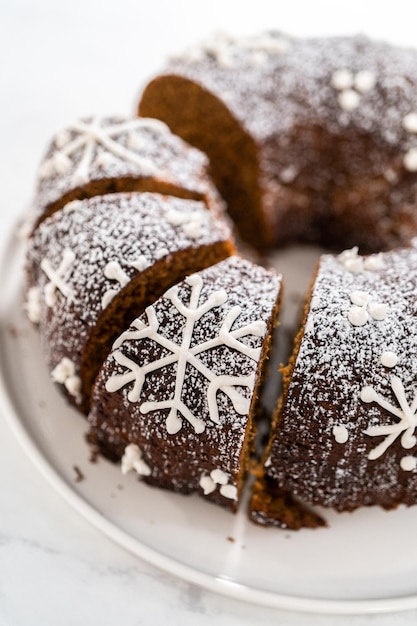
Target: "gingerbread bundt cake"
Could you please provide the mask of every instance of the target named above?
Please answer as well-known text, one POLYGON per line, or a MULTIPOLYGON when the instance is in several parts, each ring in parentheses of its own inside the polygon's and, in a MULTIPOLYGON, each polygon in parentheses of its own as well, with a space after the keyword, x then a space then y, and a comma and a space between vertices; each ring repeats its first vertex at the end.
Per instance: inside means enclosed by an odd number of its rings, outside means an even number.
POLYGON ((305 313, 305 317, 290 364, 284 370, 284 393, 276 419, 275 431, 269 445, 263 479, 257 483, 251 511, 252 518, 259 523, 293 528, 321 523, 317 517, 306 524, 299 507, 294 509, 290 500, 295 497, 308 505, 318 505, 348 512, 364 505, 379 505, 389 510, 401 503, 411 505, 417 503, 417 394, 416 381, 417 373, 415 324, 417 311, 417 248, 409 248, 361 258, 355 248, 338 256, 325 255, 321 258, 305 313))
POLYGON ((272 32, 257 37, 236 39, 220 37, 172 59, 162 73, 146 86, 140 102, 139 113, 164 120, 173 131, 208 154, 215 181, 243 238, 259 248, 279 246, 293 240, 314 242, 339 250, 358 245, 362 251, 377 251, 407 244, 417 229, 417 137, 417 52, 358 37, 299 39, 272 32))
POLYGON ((259 395, 270 347, 272 330, 277 321, 281 282, 279 276, 238 257, 231 257, 213 266, 189 276, 181 283, 171 288, 142 315, 116 341, 95 383, 89 420, 91 426, 90 439, 105 455, 122 460, 122 471, 133 469, 150 484, 184 493, 198 492, 206 498, 234 511, 241 492, 255 433, 254 421, 258 410, 259 395))
POLYGON ((235 251, 228 226, 207 209, 205 204, 199 201, 180 199, 153 193, 120 193, 73 201, 41 223, 30 240, 27 256, 28 313, 32 321, 39 323, 53 380, 62 385, 63 391, 87 413, 91 385, 115 338, 129 323, 168 288, 191 272, 199 270, 223 259, 235 251))
POLYGON ((224 37, 176 58, 144 89, 139 114, 159 118, 184 140, 175 137, 163 123, 150 119, 93 118, 75 124, 56 136, 41 167, 28 255, 28 313, 40 325, 53 377, 86 413, 96 372, 102 367, 93 387, 89 439, 107 457, 120 461, 123 473, 133 468, 146 482, 183 493, 194 492, 235 511, 249 463, 272 329, 277 319, 281 278, 236 256, 223 217, 223 204, 208 174, 208 159, 183 139, 208 153, 212 173, 243 239, 264 252, 297 239, 340 249, 358 244, 363 252, 400 247, 382 256, 359 257, 356 248, 338 257, 324 256, 320 262, 290 363, 284 370, 284 393, 272 421, 272 432, 251 503, 251 518, 258 523, 290 528, 317 527, 326 523, 312 508, 316 504, 346 512, 371 503, 388 508, 417 501, 417 459, 412 322, 415 315, 417 249, 403 248, 417 232, 417 53, 358 37, 302 40, 272 33, 237 41, 224 37))

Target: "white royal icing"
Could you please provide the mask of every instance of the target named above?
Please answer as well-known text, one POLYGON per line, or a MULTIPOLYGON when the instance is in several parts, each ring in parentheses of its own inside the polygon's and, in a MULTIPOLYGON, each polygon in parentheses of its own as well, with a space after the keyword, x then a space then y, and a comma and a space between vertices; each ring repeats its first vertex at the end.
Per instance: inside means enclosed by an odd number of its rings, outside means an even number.
POLYGON ((26 312, 29 319, 32 323, 37 324, 40 322, 41 312, 41 293, 39 287, 33 286, 28 290, 27 294, 27 298, 26 302, 25 307, 26 312))
POLYGON ((397 438, 401 435, 401 444, 404 449, 409 449, 415 446, 417 441, 414 431, 417 425, 417 393, 410 404, 407 399, 402 381, 397 376, 392 376, 390 382, 392 390, 398 402, 399 406, 395 406, 380 394, 376 392, 372 386, 366 386, 362 389, 360 397, 363 402, 367 403, 374 402, 397 418, 397 422, 389 424, 370 426, 363 432, 372 437, 385 437, 382 442, 369 452, 368 457, 372 461, 382 456, 387 449, 392 445, 397 438))
POLYGON ((66 299, 73 297, 73 293, 67 281, 72 271, 72 266, 75 259, 75 253, 67 247, 63 252, 62 260, 58 268, 54 269, 48 259, 44 258, 41 262, 40 267, 47 276, 49 280, 44 289, 45 301, 48 307, 53 307, 57 301, 57 290, 61 292, 66 299))
POLYGON ((184 323, 181 343, 175 343, 158 332, 159 323, 153 306, 146 308, 147 325, 138 318, 133 323, 131 329, 121 335, 114 345, 113 358, 118 364, 127 369, 127 373, 114 375, 106 381, 106 390, 113 393, 128 384, 135 383, 127 395, 129 402, 137 402, 140 397, 146 374, 169 365, 176 364, 176 383, 173 397, 153 402, 145 402, 139 406, 143 414, 162 409, 170 409, 165 425, 169 434, 176 434, 182 427, 183 419, 189 422, 197 433, 203 432, 206 424, 196 415, 191 412, 182 396, 186 366, 191 365, 208 380, 207 399, 210 420, 216 424, 220 423, 217 401, 217 394, 220 390, 230 399, 236 412, 242 415, 249 413, 250 401, 235 388, 245 387, 252 391, 255 383, 255 375, 251 374, 247 376, 217 375, 212 371, 198 358, 200 354, 219 346, 225 345, 253 360, 258 361, 261 348, 253 348, 238 340, 248 336, 262 337, 267 329, 264 321, 255 321, 232 331, 232 327, 241 314, 241 309, 238 305, 225 312, 223 322, 216 336, 191 347, 195 323, 201 319, 207 312, 226 303, 228 294, 221 289, 211 293, 204 303, 199 304, 203 281, 197 273, 185 279, 191 289, 189 304, 187 305, 179 299, 178 285, 165 292, 164 298, 169 299, 177 310, 184 318, 184 323), (141 367, 118 349, 125 341, 145 338, 145 336, 167 349, 170 354, 141 367))
POLYGON ((146 462, 142 459, 142 452, 136 444, 130 444, 125 447, 124 453, 121 460, 121 471, 123 475, 124 475, 134 469, 138 475, 143 476, 149 476, 151 473, 151 469, 146 462))
POLYGON ((381 364, 385 366, 390 368, 395 367, 396 364, 397 366, 398 361, 398 357, 394 352, 390 351, 385 351, 381 356, 380 358, 381 364))
POLYGON ((332 432, 336 442, 342 444, 346 443, 348 439, 349 435, 349 431, 348 430, 345 426, 341 425, 335 425, 332 430, 332 432))
POLYGON ((220 486, 219 492, 223 497, 234 500, 237 500, 238 495, 237 488, 235 485, 228 484, 229 480, 229 476, 222 469, 215 469, 210 472, 210 476, 205 475, 201 476, 199 483, 200 486, 203 490, 204 495, 208 495, 216 490, 217 486, 220 486))
POLYGON ((76 373, 76 368, 74 363, 67 357, 63 357, 51 372, 51 377, 53 381, 64 385, 70 395, 74 397, 79 404, 81 400, 81 379, 76 373))

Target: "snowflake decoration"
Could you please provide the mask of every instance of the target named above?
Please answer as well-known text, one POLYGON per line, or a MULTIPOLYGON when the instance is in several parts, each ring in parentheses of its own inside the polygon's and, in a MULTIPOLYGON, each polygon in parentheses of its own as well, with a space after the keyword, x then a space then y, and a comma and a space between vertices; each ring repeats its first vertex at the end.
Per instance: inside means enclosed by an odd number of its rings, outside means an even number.
POLYGON ((129 162, 138 167, 144 175, 155 175, 156 169, 149 159, 142 157, 134 150, 137 146, 134 131, 144 126, 148 126, 160 130, 168 130, 165 124, 156 120, 140 119, 123 121, 106 126, 101 126, 99 118, 95 117, 90 121, 77 121, 56 137, 56 144, 58 149, 51 158, 44 162, 40 171, 41 178, 47 178, 55 174, 67 174, 74 165, 70 157, 82 149, 82 155, 72 175, 73 183, 77 185, 85 184, 89 179, 89 172, 96 154, 96 146, 100 145, 105 151, 96 157, 96 164, 100 167, 108 167, 117 159, 129 162), (127 146, 122 145, 116 138, 127 133, 128 135, 127 146), (71 139, 73 133, 75 137, 71 139))
POLYGON ((72 266, 75 259, 75 254, 71 249, 67 248, 63 251, 62 260, 58 268, 54 269, 48 259, 44 258, 41 262, 40 267, 49 279, 49 282, 46 284, 44 289, 45 301, 48 307, 52 307, 56 304, 57 298, 57 289, 61 292, 63 296, 70 299, 73 295, 73 291, 66 281, 67 281, 72 272, 72 266))
POLYGON ((414 433, 417 423, 417 392, 411 404, 407 400, 403 384, 401 380, 395 376, 391 376, 391 387, 397 399, 399 406, 395 406, 375 391, 373 387, 369 386, 364 387, 361 392, 361 397, 362 401, 368 403, 375 402, 384 409, 389 412, 401 421, 393 424, 370 426, 363 432, 371 437, 382 436, 386 438, 375 448, 369 453, 368 458, 374 460, 382 456, 392 443, 401 435, 401 444, 404 449, 411 449, 417 443, 417 439, 414 433))
POLYGON ((245 387, 252 391, 255 383, 255 373, 247 376, 215 375, 197 356, 218 346, 225 345, 257 362, 262 348, 252 348, 238 340, 246 336, 262 337, 267 327, 263 321, 256 321, 233 330, 231 328, 241 314, 241 307, 235 305, 227 312, 217 336, 190 348, 195 323, 203 317, 209 310, 222 305, 227 301, 227 293, 223 290, 214 291, 203 304, 199 304, 203 281, 199 275, 195 274, 187 278, 186 283, 192 288, 188 307, 179 298, 177 285, 166 292, 164 297, 171 300, 176 309, 185 319, 181 345, 175 343, 158 332, 159 323, 153 305, 146 309, 148 325, 137 318, 132 325, 135 330, 129 330, 121 335, 114 345, 113 357, 117 363, 128 370, 125 374, 111 376, 106 383, 106 391, 113 392, 133 382, 133 386, 127 396, 131 403, 139 400, 146 377, 149 373, 172 364, 176 364, 176 380, 174 397, 154 402, 144 402, 139 406, 142 414, 162 409, 170 409, 166 422, 167 432, 174 435, 182 428, 183 418, 189 422, 197 433, 203 433, 206 424, 199 418, 195 416, 182 399, 182 394, 187 364, 192 366, 208 381, 207 398, 210 420, 216 424, 220 423, 217 401, 217 392, 221 391, 229 397, 236 412, 241 415, 248 413, 250 401, 235 389, 236 386, 245 387), (127 340, 139 340, 144 338, 149 338, 168 350, 170 354, 145 365, 139 365, 123 354, 118 348, 127 340))
MULTIPOLYGON (((105 309, 112 300, 119 292, 123 288, 129 283, 130 279, 128 274, 123 269, 118 261, 109 261, 106 265, 103 271, 104 275, 107 279, 116 281, 119 285, 119 288, 110 288, 103 295, 101 303, 102 309, 105 309)), ((141 255, 138 258, 132 261, 123 261, 128 265, 140 272, 144 270, 148 265, 148 263, 145 256, 141 255)))

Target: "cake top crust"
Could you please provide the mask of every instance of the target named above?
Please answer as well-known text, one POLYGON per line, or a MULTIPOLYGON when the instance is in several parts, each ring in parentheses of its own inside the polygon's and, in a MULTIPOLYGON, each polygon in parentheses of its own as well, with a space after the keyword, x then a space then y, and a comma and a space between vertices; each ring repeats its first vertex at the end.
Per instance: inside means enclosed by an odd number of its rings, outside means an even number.
MULTIPOLYGON (((171 59, 164 73, 181 75, 200 84, 223 100, 245 129, 260 143, 285 135, 294 127, 325 126, 331 133, 340 134, 341 130, 354 127, 360 135, 372 133, 384 145, 399 147, 404 157, 417 146, 417 52, 363 37, 296 38, 274 31, 258 36, 235 39, 225 35, 220 35, 171 59)), ((415 171, 417 164, 412 152, 407 158, 409 169, 415 171)))
POLYGON ((55 202, 70 192, 89 183, 109 179, 136 178, 150 178, 162 181, 202 196, 206 195, 208 186, 207 177, 208 160, 205 155, 171 133, 168 127, 161 121, 149 118, 99 117, 98 116, 78 120, 56 133, 39 167, 37 188, 34 205, 34 220, 38 219, 49 205, 55 202))

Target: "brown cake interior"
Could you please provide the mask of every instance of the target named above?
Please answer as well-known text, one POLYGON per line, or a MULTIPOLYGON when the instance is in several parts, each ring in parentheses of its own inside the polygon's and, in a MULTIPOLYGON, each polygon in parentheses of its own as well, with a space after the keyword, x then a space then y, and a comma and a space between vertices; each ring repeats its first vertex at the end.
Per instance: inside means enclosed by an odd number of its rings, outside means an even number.
MULTIPOLYGON (((156 262, 148 269, 142 272, 132 279, 115 297, 103 312, 89 337, 84 349, 80 374, 82 381, 82 392, 85 398, 90 398, 91 389, 99 369, 110 350, 112 343, 123 330, 128 327, 135 318, 144 312, 145 308, 161 297, 166 290, 190 274, 215 264, 231 255, 235 252, 233 245, 230 241, 220 241, 213 244, 184 250, 156 262)), ((81 408, 84 413, 88 413, 90 401, 86 401, 81 408)))
POLYGON ((255 437, 257 433, 257 427, 259 416, 263 414, 261 402, 262 394, 268 369, 268 362, 273 341, 274 331, 279 324, 279 315, 282 298, 282 285, 279 294, 270 318, 268 322, 261 354, 259 360, 256 378, 256 383, 254 388, 246 431, 240 459, 240 465, 242 469, 239 479, 238 488, 239 495, 241 493, 244 482, 251 468, 252 456, 254 452, 255 437))
POLYGON ((154 79, 146 88, 139 106, 139 114, 146 117, 150 116, 164 120, 173 132, 203 151, 209 156, 212 176, 216 185, 227 204, 231 216, 243 238, 257 248, 271 247, 274 234, 267 226, 264 216, 260 208, 262 193, 259 183, 257 148, 254 141, 243 129, 224 104, 212 94, 195 83, 180 76, 166 75, 154 79), (184 106, 177 106, 179 100, 184 106))

